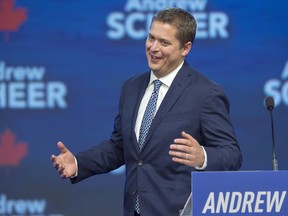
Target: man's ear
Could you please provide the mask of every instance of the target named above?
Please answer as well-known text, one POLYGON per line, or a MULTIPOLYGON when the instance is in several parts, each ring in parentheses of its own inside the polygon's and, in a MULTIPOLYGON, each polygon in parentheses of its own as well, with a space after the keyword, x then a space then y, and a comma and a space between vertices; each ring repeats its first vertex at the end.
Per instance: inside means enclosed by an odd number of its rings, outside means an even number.
POLYGON ((187 56, 190 51, 192 47, 192 42, 188 41, 190 42, 185 43, 185 44, 183 48, 182 56, 185 57, 187 56))

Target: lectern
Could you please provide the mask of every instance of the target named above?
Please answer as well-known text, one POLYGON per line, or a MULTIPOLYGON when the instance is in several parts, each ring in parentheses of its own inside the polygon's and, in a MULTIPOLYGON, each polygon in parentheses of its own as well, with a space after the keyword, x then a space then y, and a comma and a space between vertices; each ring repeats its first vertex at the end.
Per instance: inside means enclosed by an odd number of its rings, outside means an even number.
POLYGON ((281 216, 288 216, 288 171, 229 171, 225 172, 192 172, 191 184, 192 192, 185 205, 183 211, 180 211, 180 216, 198 216, 202 215, 211 216, 227 216, 231 215, 236 216, 258 215, 281 216))

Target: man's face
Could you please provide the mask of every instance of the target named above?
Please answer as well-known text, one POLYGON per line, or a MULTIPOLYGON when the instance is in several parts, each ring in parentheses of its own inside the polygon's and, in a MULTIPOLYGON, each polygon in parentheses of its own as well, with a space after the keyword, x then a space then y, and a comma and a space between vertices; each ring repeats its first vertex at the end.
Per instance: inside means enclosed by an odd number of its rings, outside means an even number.
POLYGON ((189 42, 183 47, 181 48, 179 40, 176 38, 176 34, 177 30, 175 26, 157 21, 154 21, 151 26, 146 42, 146 55, 148 62, 150 68, 158 78, 162 77, 168 74, 174 70, 184 59, 190 50, 192 44, 189 42))

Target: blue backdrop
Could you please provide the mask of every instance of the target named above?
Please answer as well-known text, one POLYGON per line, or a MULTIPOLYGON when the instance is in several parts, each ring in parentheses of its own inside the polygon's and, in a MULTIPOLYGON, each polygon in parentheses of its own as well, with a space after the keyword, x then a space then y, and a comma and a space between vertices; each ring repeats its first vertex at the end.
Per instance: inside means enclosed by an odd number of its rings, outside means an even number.
POLYGON ((181 7, 191 12, 198 20, 198 31, 196 40, 187 60, 189 64, 223 86, 231 102, 231 117, 242 149, 244 160, 242 170, 272 170, 272 145, 270 119, 269 114, 263 104, 264 99, 268 94, 274 97, 276 105, 273 111, 275 128, 276 153, 280 169, 288 170, 288 135, 287 131, 288 101, 288 3, 284 0, 275 1, 267 0, 242 1, 200 0, 112 0, 108 1, 46 0, 0 0, 0 215, 30 215, 122 215, 122 210, 124 179, 124 168, 105 175, 96 176, 73 186, 66 180, 61 179, 50 162, 50 155, 58 152, 56 144, 60 139, 73 153, 90 147, 109 137, 113 127, 113 119, 117 112, 118 99, 122 82, 131 76, 148 70, 144 49, 147 32, 152 15, 159 9, 174 6, 181 7))

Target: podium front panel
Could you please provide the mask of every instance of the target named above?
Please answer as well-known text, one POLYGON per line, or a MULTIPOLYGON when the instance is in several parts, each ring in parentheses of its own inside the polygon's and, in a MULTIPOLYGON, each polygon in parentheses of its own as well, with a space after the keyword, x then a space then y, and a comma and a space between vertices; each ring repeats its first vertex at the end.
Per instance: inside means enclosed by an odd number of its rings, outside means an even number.
POLYGON ((288 171, 243 171, 235 172, 192 172, 192 215, 196 216, 201 215, 213 216, 218 215, 231 215, 235 216, 240 215, 253 215, 288 216, 288 171))

